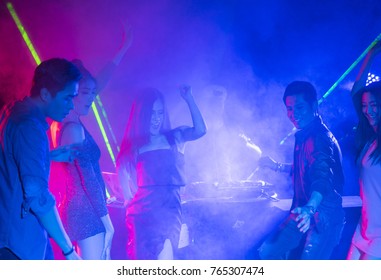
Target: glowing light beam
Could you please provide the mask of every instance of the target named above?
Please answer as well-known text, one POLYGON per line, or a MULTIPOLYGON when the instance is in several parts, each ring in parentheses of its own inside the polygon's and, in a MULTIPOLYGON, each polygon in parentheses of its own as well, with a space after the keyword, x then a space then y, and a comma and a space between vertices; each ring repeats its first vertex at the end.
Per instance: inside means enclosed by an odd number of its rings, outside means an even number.
POLYGON ((120 151, 120 148, 118 144, 117 145, 117 141, 111 125, 108 119, 106 112, 99 96, 100 95, 97 95, 96 100, 101 110, 102 114, 110 132, 112 138, 116 147, 118 152, 120 151))
POLYGON ((94 102, 92 103, 92 107, 94 114, 99 126, 103 137, 107 148, 115 167, 115 157, 114 155, 110 144, 106 133, 102 122, 97 108, 94 102))
MULTIPOLYGON (((41 64, 41 60, 31 41, 14 8, 11 2, 7 2, 6 5, 18 29, 37 65, 41 64)), ((92 107, 93 111, 105 142, 108 151, 110 155, 112 161, 115 167, 115 157, 112 150, 106 133, 101 119, 97 109, 93 102, 92 107)), ((97 97, 98 102, 102 109, 103 115, 107 118, 105 111, 99 97, 97 97)), ((111 128, 111 125, 107 122, 113 138, 116 144, 116 140, 111 128)), ((117 145, 118 150, 119 152, 119 148, 117 145)))
MULTIPOLYGON (((41 60, 31 41, 14 8, 12 4, 13 3, 7 2, 6 4, 7 8, 13 19, 18 29, 37 65, 41 64, 41 60)), ((107 135, 105 131, 99 114, 95 104, 93 102, 92 107, 93 111, 105 142, 108 151, 110 155, 112 161, 115 167, 115 157, 109 143, 107 135)), ((98 97, 101 107, 103 107, 99 97, 98 97)), ((106 191, 107 197, 109 197, 110 196, 107 190, 106 191)), ((105 111, 104 114, 105 116, 105 111)))
MULTIPOLYGON (((318 101, 319 106, 326 98, 327 98, 345 77, 349 74, 366 55, 372 47, 376 45, 381 39, 381 32, 376 38, 361 54, 352 64, 329 89, 318 101)), ((290 133, 280 141, 280 145, 283 145, 288 138, 297 131, 296 130, 295 127, 290 133)))
POLYGON ((21 22, 12 4, 13 3, 7 2, 6 5, 13 19, 27 46, 37 65, 38 65, 42 62, 41 61, 30 39, 21 22))
POLYGON ((331 87, 323 96, 319 101, 318 105, 319 104, 320 104, 325 100, 323 99, 327 98, 338 85, 353 69, 355 67, 356 67, 359 62, 364 58, 371 48, 377 44, 381 39, 381 32, 376 38, 361 54, 352 64, 341 76, 331 87))

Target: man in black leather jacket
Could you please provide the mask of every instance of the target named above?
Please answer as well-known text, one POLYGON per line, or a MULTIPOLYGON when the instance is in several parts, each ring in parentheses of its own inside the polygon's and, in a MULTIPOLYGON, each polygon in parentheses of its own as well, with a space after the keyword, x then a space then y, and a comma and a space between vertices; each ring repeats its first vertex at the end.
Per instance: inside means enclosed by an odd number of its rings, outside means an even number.
POLYGON ((309 82, 299 81, 294 81, 287 86, 283 98, 287 111, 287 116, 298 130, 295 135, 294 164, 281 164, 268 157, 261 158, 259 163, 261 167, 268 167, 279 172, 290 172, 293 178, 294 194, 290 213, 287 218, 280 226, 276 232, 266 239, 259 249, 260 259, 285 259, 290 251, 298 247, 303 240, 305 242, 300 259, 329 259, 334 248, 339 242, 344 224, 344 212, 342 208, 342 199, 337 191, 342 189, 344 182, 344 178, 341 163, 341 151, 336 139, 322 121, 317 110, 318 104, 316 90, 309 82))

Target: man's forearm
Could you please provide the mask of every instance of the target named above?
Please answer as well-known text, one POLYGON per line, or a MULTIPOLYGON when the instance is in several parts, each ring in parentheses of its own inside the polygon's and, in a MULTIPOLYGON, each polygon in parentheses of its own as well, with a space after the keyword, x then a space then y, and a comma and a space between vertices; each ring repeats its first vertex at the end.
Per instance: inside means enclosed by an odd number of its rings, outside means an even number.
POLYGON ((309 200, 305 206, 311 206, 316 212, 316 210, 320 204, 322 200, 323 196, 319 192, 315 191, 313 191, 309 200))
POLYGON ((60 218, 56 207, 54 206, 51 210, 46 213, 45 214, 38 217, 41 223, 48 233, 55 241, 62 250, 63 252, 67 252, 71 250, 72 246, 70 239, 65 231, 60 218))

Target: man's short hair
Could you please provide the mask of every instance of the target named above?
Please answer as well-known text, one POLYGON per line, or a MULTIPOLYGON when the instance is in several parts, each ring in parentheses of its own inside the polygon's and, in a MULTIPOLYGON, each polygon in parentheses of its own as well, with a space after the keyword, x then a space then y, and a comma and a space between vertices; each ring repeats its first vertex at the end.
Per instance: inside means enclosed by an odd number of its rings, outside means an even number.
POLYGON ((288 96, 299 95, 299 94, 303 96, 304 100, 311 105, 313 105, 313 103, 317 101, 317 95, 316 90, 313 85, 309 82, 303 81, 294 81, 289 84, 286 88, 283 97, 284 104, 288 96))
POLYGON ((43 62, 35 69, 34 74, 32 87, 30 93, 31 97, 35 97, 39 95, 42 88, 46 88, 50 92, 53 97, 55 97, 57 93, 65 88, 68 83, 73 82, 77 82, 81 79, 81 74, 78 68, 74 64, 69 61, 65 59, 59 58, 53 58, 43 62))

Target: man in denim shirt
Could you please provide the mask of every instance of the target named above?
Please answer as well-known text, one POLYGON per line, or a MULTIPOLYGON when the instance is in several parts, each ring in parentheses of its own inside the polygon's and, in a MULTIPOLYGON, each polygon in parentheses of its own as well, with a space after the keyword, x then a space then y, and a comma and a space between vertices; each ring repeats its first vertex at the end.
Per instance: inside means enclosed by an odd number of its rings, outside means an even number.
POLYGON ((294 164, 280 164, 268 157, 261 158, 259 164, 263 167, 268 167, 279 172, 291 172, 293 179, 294 195, 290 213, 287 219, 282 223, 277 231, 265 241, 259 249, 260 259, 281 259, 286 258, 289 251, 298 247, 305 236, 301 259, 329 259, 334 247, 338 244, 344 224, 344 212, 342 208, 342 199, 336 190, 342 190, 344 179, 341 162, 341 151, 335 138, 322 121, 317 110, 318 104, 316 90, 309 82, 295 81, 287 86, 283 98, 287 111, 287 116, 298 130, 295 135, 294 164))
MULTIPOLYGON (((47 117, 61 122, 73 107, 73 99, 77 93, 80 72, 73 64, 66 60, 55 58, 41 63, 34 72, 33 83, 29 97, 4 107, 0 114, 0 252, 0 259, 45 259, 49 241, 48 236, 52 237, 60 247, 67 259, 79 259, 63 227, 56 208, 54 199, 48 188, 48 181, 50 166, 50 157, 48 141, 46 132, 48 128, 47 117)), ((56 150, 53 155, 57 156, 56 150)))

